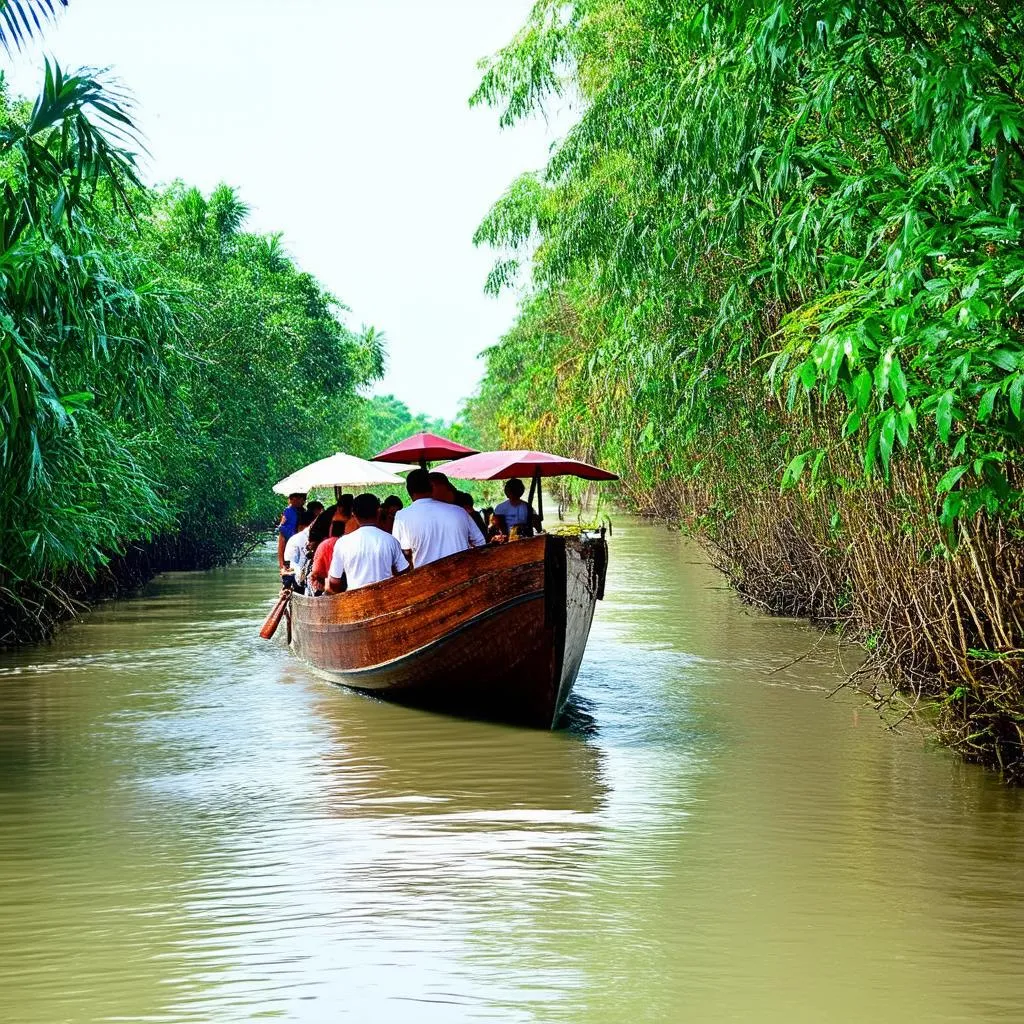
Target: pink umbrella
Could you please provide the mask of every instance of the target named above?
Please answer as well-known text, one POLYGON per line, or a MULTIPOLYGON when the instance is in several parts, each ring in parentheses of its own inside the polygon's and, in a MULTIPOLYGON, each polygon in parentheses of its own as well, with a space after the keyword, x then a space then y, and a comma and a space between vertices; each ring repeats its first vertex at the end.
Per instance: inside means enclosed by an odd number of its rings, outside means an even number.
POLYGON ((458 459, 463 456, 476 455, 476 450, 457 443, 441 436, 427 432, 421 432, 403 440, 372 457, 371 461, 398 463, 417 461, 424 470, 429 462, 447 459, 458 459))
POLYGON ((481 480, 494 480, 530 476, 532 480, 529 500, 532 502, 535 491, 538 499, 538 517, 543 519, 542 498, 540 492, 540 481, 542 477, 573 475, 584 479, 606 481, 619 479, 616 474, 577 460, 540 451, 514 450, 484 452, 457 459, 439 466, 436 470, 458 479, 481 480))

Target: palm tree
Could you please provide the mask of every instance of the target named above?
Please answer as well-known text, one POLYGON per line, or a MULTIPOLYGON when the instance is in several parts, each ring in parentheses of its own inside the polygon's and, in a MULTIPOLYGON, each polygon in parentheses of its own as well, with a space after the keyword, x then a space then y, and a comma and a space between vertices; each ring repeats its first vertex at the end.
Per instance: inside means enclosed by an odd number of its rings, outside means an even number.
MULTIPOLYGON (((116 397, 118 415, 128 416, 151 400, 141 383, 148 368, 159 365, 159 351, 169 327, 166 305, 150 287, 139 258, 110 244, 100 229, 111 208, 129 207, 129 194, 138 184, 134 153, 141 147, 126 94, 100 72, 84 69, 70 74, 47 59, 42 88, 27 116, 9 104, 0 118, 0 166, 6 168, 0 190, 0 534, 0 592, 5 578, 16 578, 24 561, 44 562, 46 540, 18 530, 25 504, 36 500, 32 492, 48 480, 48 460, 60 465, 80 443, 77 420, 85 414, 94 396, 83 389, 62 395, 53 368, 60 367, 62 380, 74 379, 73 368, 108 361, 120 377, 140 382, 116 397)), ((38 33, 65 0, 0 0, 0 43, 10 52, 38 33)))

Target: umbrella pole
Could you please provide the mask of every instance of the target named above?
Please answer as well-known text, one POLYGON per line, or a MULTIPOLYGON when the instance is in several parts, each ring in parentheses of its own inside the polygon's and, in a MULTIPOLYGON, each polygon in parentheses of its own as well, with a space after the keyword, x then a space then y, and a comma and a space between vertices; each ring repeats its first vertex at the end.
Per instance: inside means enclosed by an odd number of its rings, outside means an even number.
POLYGON ((537 506, 536 513, 542 529, 543 519, 543 502, 540 469, 538 466, 535 471, 533 480, 531 484, 530 497, 530 505, 536 492, 537 506))
POLYGON ((419 465, 422 470, 426 471, 428 468, 428 464, 425 458, 421 457, 419 461, 419 465))
POLYGON ((337 486, 334 487, 335 503, 339 504, 341 499, 343 490, 342 486, 337 486))

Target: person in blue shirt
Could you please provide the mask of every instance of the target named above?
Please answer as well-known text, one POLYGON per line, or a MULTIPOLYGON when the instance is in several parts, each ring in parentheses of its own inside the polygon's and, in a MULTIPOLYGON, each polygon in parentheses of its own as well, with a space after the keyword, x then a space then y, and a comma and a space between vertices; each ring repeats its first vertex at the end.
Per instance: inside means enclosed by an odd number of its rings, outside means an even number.
POLYGON ((507 481, 504 488, 507 500, 498 504, 494 509, 494 515, 499 517, 506 536, 510 536, 513 528, 518 527, 519 536, 531 536, 535 530, 540 530, 541 525, 530 503, 521 500, 526 488, 520 479, 514 478, 507 481))
POLYGON ((277 530, 278 536, 278 554, 279 568, 282 572, 285 568, 284 551, 286 543, 299 530, 299 515, 305 504, 306 494, 296 492, 288 495, 288 505, 282 514, 277 530))

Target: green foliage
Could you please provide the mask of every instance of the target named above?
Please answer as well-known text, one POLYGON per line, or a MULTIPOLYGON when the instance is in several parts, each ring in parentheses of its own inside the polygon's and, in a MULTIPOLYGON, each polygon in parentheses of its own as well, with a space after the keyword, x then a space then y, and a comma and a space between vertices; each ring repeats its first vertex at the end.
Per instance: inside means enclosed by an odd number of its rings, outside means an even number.
POLYGON ((209 564, 233 556, 251 535, 272 525, 280 503, 269 487, 297 466, 349 445, 359 434, 356 390, 383 373, 382 339, 372 328, 356 335, 340 320, 345 308, 287 256, 278 237, 245 233, 246 207, 231 188, 220 185, 209 198, 180 184, 159 193, 143 188, 134 174, 134 131, 128 107, 98 76, 47 66, 43 89, 34 106, 0 101, 0 464, 0 603, 16 602, 27 585, 48 586, 70 572, 93 571, 127 544, 159 537, 181 567, 209 564))
POLYGON ((525 29, 487 64, 474 102, 494 106, 503 125, 542 110, 551 96, 572 97, 580 116, 542 170, 519 178, 481 224, 475 240, 500 250, 488 289, 516 286, 529 269, 517 322, 487 357, 487 373, 465 416, 491 445, 550 445, 607 465, 622 475, 621 496, 639 510, 674 514, 696 527, 742 591, 767 609, 822 618, 866 639, 873 661, 914 694, 970 693, 944 720, 945 734, 965 753, 1024 779, 1021 672, 1024 626, 1014 599, 1024 577, 1021 512, 1024 387, 1024 19, 1007 0, 816 0, 537 0, 525 29))
MULTIPOLYGON (((505 249, 487 284, 491 290, 513 283, 518 266, 532 256, 532 288, 515 331, 489 357, 490 372, 478 403, 524 427, 524 407, 568 391, 587 397, 597 453, 619 467, 657 473, 692 469, 743 403, 749 418, 772 417, 762 387, 815 427, 821 451, 854 450, 866 476, 887 478, 895 460, 919 460, 937 482, 944 524, 975 513, 1016 514, 1024 389, 1022 203, 1024 199, 1024 94, 1020 90, 1024 25, 997 2, 969 7, 930 0, 801 3, 791 0, 704 3, 649 0, 577 0, 569 5, 542 0, 522 33, 489 63, 475 100, 498 107, 504 124, 541 109, 547 97, 573 90, 582 100, 582 114, 543 172, 521 177, 481 224, 476 239, 505 249), (528 372, 506 375, 510 358, 528 372)), ((797 448, 778 465, 783 487, 796 486, 811 468, 827 474, 829 461, 797 448)))
POLYGON ((379 395, 364 399, 360 416, 364 433, 358 448, 358 453, 368 458, 414 433, 429 432, 451 437, 454 425, 443 420, 426 416, 422 414, 413 415, 406 404, 391 395, 379 395))

